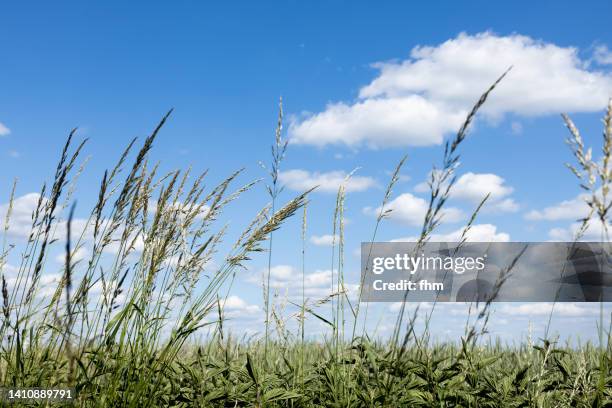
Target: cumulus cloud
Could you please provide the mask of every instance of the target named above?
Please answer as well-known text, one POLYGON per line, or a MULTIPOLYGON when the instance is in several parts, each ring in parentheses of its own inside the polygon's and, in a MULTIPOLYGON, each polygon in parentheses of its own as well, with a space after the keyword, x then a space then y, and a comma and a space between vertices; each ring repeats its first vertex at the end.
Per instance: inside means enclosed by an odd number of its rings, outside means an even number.
POLYGON ((532 210, 525 215, 525 219, 537 221, 544 220, 548 221, 569 220, 576 220, 584 217, 588 215, 589 209, 585 201, 589 196, 586 194, 581 194, 573 199, 563 201, 556 205, 547 207, 542 210, 532 210))
POLYGON ((518 203, 513 199, 509 198, 495 202, 487 203, 485 207, 494 211, 505 212, 517 212, 520 207, 518 203))
MULTIPOLYGON (((301 301, 302 291, 302 271, 290 265, 275 265, 271 270, 270 288, 280 294, 284 294, 294 301, 301 301)), ((332 273, 332 270, 327 269, 325 270, 316 270, 313 272, 307 272, 304 277, 304 293, 307 298, 314 299, 322 299, 332 294, 332 277, 336 272, 332 273)), ((247 279, 248 282, 259 285, 261 284, 262 276, 267 276, 267 269, 258 274, 251 274, 247 279)), ((349 292, 349 296, 357 294, 358 285, 350 283, 345 283, 345 288, 349 292)))
POLYGON ((224 306, 224 311, 246 313, 251 314, 259 312, 260 310, 259 306, 249 304, 244 300, 238 296, 233 295, 228 297, 225 301, 224 306))
POLYGON ((485 174, 477 174, 469 172, 459 178, 453 187, 452 192, 452 197, 460 199, 465 199, 474 202, 479 202, 488 194, 490 194, 490 200, 495 201, 505 197, 513 192, 513 188, 505 185, 504 179, 497 175, 489 173, 485 174))
POLYGON ((376 182, 373 178, 362 176, 353 175, 347 180, 347 173, 343 171, 319 172, 311 172, 299 169, 294 169, 279 173, 279 180, 289 188, 296 191, 304 191, 312 188, 318 186, 317 191, 329 193, 335 193, 341 184, 346 183, 346 192, 359 192, 364 191, 376 186, 376 182))
POLYGON ((288 265, 277 265, 270 268, 270 275, 272 279, 281 280, 288 280, 298 275, 298 273, 292 266, 288 265))
MULTIPOLYGON (((574 241, 576 236, 580 229, 582 224, 581 222, 576 222, 567 227, 558 227, 552 228, 549 232, 549 236, 552 241, 558 241, 563 242, 574 241)), ((596 242, 605 241, 605 234, 604 225, 598 220, 593 218, 589 223, 587 228, 579 241, 596 242)), ((608 233, 612 231, 612 225, 608 224, 607 229, 608 233)))
POLYGON ((338 235, 325 234, 320 236, 315 235, 311 236, 310 241, 312 243, 317 246, 331 246, 335 243, 337 243, 339 239, 338 235))
POLYGON ((40 275, 40 281, 38 291, 38 296, 46 297, 54 294, 62 278, 62 274, 58 273, 48 273, 40 275))
MULTIPOLYGON (((555 114, 559 112, 583 112, 601 110, 612 91, 612 76, 610 72, 590 69, 587 61, 580 58, 575 47, 563 47, 521 35, 499 36, 489 32, 472 35, 463 34, 436 46, 418 46, 413 48, 408 59, 374 64, 380 73, 371 83, 361 88, 357 100, 351 103, 335 102, 328 104, 324 111, 295 117, 290 124, 289 131, 292 142, 320 146, 335 144, 375 148, 395 146, 422 146, 442 143, 444 135, 457 129, 471 106, 485 89, 507 68, 513 66, 512 70, 491 96, 481 112, 491 120, 497 120, 509 113, 525 116, 555 114)), ((607 49, 599 48, 595 50, 599 63, 607 61, 607 49)))
POLYGON ((4 124, 0 122, 0 137, 6 136, 10 134, 11 132, 9 128, 4 125, 4 124))
POLYGON ((523 303, 525 304, 513 305, 505 305, 498 309, 500 313, 515 316, 545 316, 550 315, 551 311, 556 315, 563 316, 577 317, 599 315, 599 307, 588 306, 584 305, 578 305, 574 303, 558 303, 554 305, 551 303, 523 303))
MULTIPOLYGON (((427 211, 428 205, 427 201, 422 198, 413 195, 409 193, 404 193, 389 202, 386 206, 384 210, 389 211, 388 218, 407 225, 416 226, 421 226, 427 211)), ((443 210, 443 221, 448 222, 456 222, 462 220, 464 216, 463 212, 459 209, 452 207, 448 207, 443 210)), ((362 211, 368 215, 378 216, 382 210, 381 206, 375 209, 370 207, 366 207, 362 211)))
POLYGON ((608 48, 606 45, 601 45, 596 47, 593 54, 593 58, 598 64, 603 65, 608 65, 612 64, 612 53, 608 48))
MULTIPOLYGON (((547 207, 541 210, 533 210, 525 214, 524 218, 528 220, 537 221, 573 221, 568 225, 555 227, 550 229, 548 233, 550 240, 563 242, 575 240, 576 235, 580 230, 582 226, 582 219, 588 217, 590 210, 587 202, 592 196, 586 193, 581 193, 574 198, 569 200, 565 200, 555 205, 547 207)), ((605 230, 604 225, 595 214, 589 221, 588 225, 581 237, 580 241, 600 241, 605 240, 605 230)), ((607 230, 612 232, 612 225, 608 225, 607 230)), ((595 192, 601 198, 601 190, 595 192)))
POLYGON ((443 106, 439 106, 419 94, 405 97, 385 98, 367 98, 351 104, 341 102, 329 104, 323 112, 307 116, 303 121, 292 121, 289 128, 291 140, 296 143, 323 146, 330 144, 353 146, 365 145, 371 148, 402 146, 424 146, 441 143, 444 135, 458 128, 465 117, 465 111, 454 112, 443 106))
MULTIPOLYGON (((36 193, 30 193, 17 197, 13 200, 7 235, 11 244, 16 244, 23 243, 30 236, 32 229, 32 216, 37 206, 40 199, 40 194, 36 193)), ((73 218, 71 226, 72 238, 73 242, 80 240, 87 242, 91 240, 93 236, 93 228, 91 224, 87 219, 79 218, 73 218)), ((67 233, 67 224, 66 220, 60 220, 60 216, 57 211, 55 215, 56 219, 54 226, 51 231, 50 238, 51 242, 61 242, 65 240, 67 233)), ((111 236, 111 241, 103 248, 103 252, 109 254, 117 254, 121 248, 120 240, 123 233, 123 227, 118 227, 111 236)), ((144 248, 145 243, 143 235, 140 232, 137 236, 133 234, 128 238, 128 242, 133 243, 134 247, 133 250, 140 253, 144 248)), ((2 227, 10 206, 8 202, 0 205, 0 222, 2 227)), ((74 262, 87 255, 82 247, 75 255, 74 262)), ((62 264, 65 260, 65 255, 62 251, 55 259, 62 264)), ((41 215, 47 203, 47 199, 42 197, 41 206, 41 215)), ((102 230, 109 221, 108 220, 102 220, 102 230)), ((36 229, 38 232, 39 225, 36 229)))
MULTIPOLYGON (((466 234, 467 241, 472 242, 510 242, 510 234, 497 231, 497 226, 490 224, 474 224, 466 234)), ((462 228, 443 234, 432 234, 430 237, 430 241, 435 242, 458 242, 463 234, 464 228, 462 228)), ((418 240, 418 237, 408 237, 392 240, 395 242, 413 242, 418 240)))
MULTIPOLYGON (((301 272, 292 266, 288 265, 279 265, 271 268, 271 281, 270 286, 277 289, 288 288, 301 288, 301 272)), ((304 286, 307 291, 324 287, 330 287, 331 284, 332 274, 331 270, 316 270, 316 271, 308 273, 304 276, 304 286)))
MULTIPOLYGON (((404 309, 413 312, 417 307, 421 310, 425 310, 433 308, 433 303, 429 302, 406 302, 404 309)), ((403 302, 393 302, 388 306, 388 310, 394 313, 399 312, 402 308, 403 302)), ((435 306, 440 307, 440 306, 444 307, 446 305, 440 303, 435 306)))
MULTIPOLYGON (((32 216, 37 206, 40 199, 40 194, 36 193, 30 193, 17 197, 13 200, 11 212, 9 220, 9 227, 7 233, 8 237, 15 240, 23 240, 28 238, 31 232, 32 226, 32 216)), ((66 236, 66 220, 62 221, 57 221, 51 235, 51 240, 64 240, 66 236)), ((78 238, 81 232, 85 231, 87 223, 86 219, 75 218, 72 222, 72 235, 73 239, 78 238)), ((10 206, 8 202, 0 205, 0 219, 3 225, 10 206)), ((43 198, 41 202, 41 208, 45 207, 47 203, 47 199, 43 198)), ((15 244, 12 240, 10 243, 15 244)))
MULTIPOLYGON (((12 237, 23 238, 28 238, 32 224, 31 214, 35 209, 40 197, 39 193, 30 193, 14 199, 10 219, 8 234, 12 237)), ((4 221, 9 209, 9 203, 0 205, 0 219, 4 221)))
MULTIPOLYGON (((89 250, 83 247, 81 247, 72 253, 71 258, 71 263, 74 263, 79 262, 83 260, 88 257, 90 253, 89 250)), ((64 264, 66 261, 66 253, 62 253, 57 255, 55 259, 57 263, 64 264)))
MULTIPOLYGON (((36 291, 36 296, 41 297, 45 297, 54 294, 56 289, 62 278, 62 273, 42 273, 38 281, 38 285, 36 291)), ((15 273, 11 276, 6 277, 6 281, 9 293, 13 291, 18 283, 23 287, 29 288, 32 283, 32 277, 28 275, 27 279, 23 279, 23 277, 19 280, 15 273)))
MULTIPOLYGON (((515 212, 520 208, 514 199, 508 197, 515 189, 505 184, 505 180, 501 177, 495 174, 489 173, 475 173, 469 172, 459 177, 450 192, 450 197, 456 199, 467 201, 474 205, 479 204, 487 194, 491 194, 485 205, 485 209, 502 212, 515 212)), ((425 192, 429 191, 429 185, 425 182, 415 185, 415 191, 420 192, 425 192)))
POLYGON ((0 262, 0 273, 4 274, 5 276, 10 278, 15 277, 17 276, 19 269, 18 267, 2 262, 0 262))
MULTIPOLYGON (((206 205, 194 204, 187 205, 180 201, 170 204, 170 207, 178 211, 178 216, 184 218, 188 214, 192 213, 195 210, 199 210, 195 217, 196 220, 203 220, 207 216, 210 211, 210 206, 206 205)), ((148 202, 148 210, 151 215, 156 214, 157 210, 158 204, 157 200, 151 198, 148 202)))
MULTIPOLYGON (((122 251, 126 251, 128 244, 133 245, 129 250, 138 253, 143 252, 145 247, 145 238, 142 233, 138 233, 136 236, 133 234, 125 241, 129 244, 124 243, 122 246, 121 239, 121 234, 123 233, 123 229, 118 229, 117 232, 112 235, 112 240, 103 248, 103 252, 108 254, 115 255, 119 254, 121 250, 122 251)), ((178 259, 172 259, 172 258, 167 261, 167 265, 173 267, 178 264, 178 259)))
POLYGON ((483 33, 473 36, 463 34, 436 47, 417 47, 412 50, 410 59, 406 61, 377 64, 382 73, 370 84, 361 90, 360 96, 365 98, 378 97, 391 97, 422 92, 432 100, 444 102, 455 107, 465 107, 474 102, 486 86, 510 66, 515 67, 493 95, 483 111, 491 115, 510 113, 529 116, 567 111, 588 111, 599 110, 604 106, 612 89, 612 74, 587 70, 587 63, 578 57, 578 49, 571 47, 562 47, 520 35, 498 36, 491 33, 483 33))

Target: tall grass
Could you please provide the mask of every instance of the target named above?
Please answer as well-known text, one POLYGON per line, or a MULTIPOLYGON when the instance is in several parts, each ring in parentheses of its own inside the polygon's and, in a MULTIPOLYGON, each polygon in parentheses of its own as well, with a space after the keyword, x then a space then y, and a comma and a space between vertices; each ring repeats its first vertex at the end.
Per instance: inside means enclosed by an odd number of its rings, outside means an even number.
MULTIPOLYGON (((279 102, 279 111, 274 143, 271 149, 272 159, 269 171, 271 182, 266 188, 271 200, 271 213, 275 212, 278 196, 281 192, 283 188, 279 183, 280 166, 284 158, 288 144, 288 140, 282 138, 283 112, 282 97, 279 102)), ((265 308, 265 349, 267 350, 269 339, 269 333, 271 312, 270 289, 273 247, 273 235, 271 231, 268 240, 268 262, 267 275, 263 284, 263 293, 265 308)))
MULTIPOLYGON (((226 228, 214 229, 214 222, 225 207, 252 187, 253 182, 230 190, 240 172, 236 172, 208 191, 204 187, 205 174, 199 175, 189 184, 190 172, 174 171, 158 176, 158 165, 149 165, 148 156, 158 134, 168 117, 169 112, 142 145, 124 179, 117 182, 134 142, 122 154, 116 166, 103 174, 97 203, 86 219, 80 220, 80 232, 76 231, 72 210, 67 220, 62 220, 62 209, 68 202, 70 178, 85 142, 80 144, 70 154, 74 132, 70 135, 62 152, 50 193, 43 189, 32 217, 32 226, 10 294, 6 277, 2 272, 3 318, 0 333, 2 344, 0 379, 4 385, 29 386, 74 385, 84 400, 103 391, 102 404, 106 401, 138 406, 144 401, 159 401, 165 392, 160 388, 166 372, 173 369, 188 338, 202 327, 216 323, 210 317, 217 304, 220 290, 253 252, 263 251, 262 246, 271 233, 304 204, 307 193, 295 197, 273 214, 268 206, 259 212, 234 243, 221 265, 209 271, 207 267, 225 235, 226 228), (43 271, 48 265, 49 253, 56 240, 66 238, 64 272, 57 287, 45 296, 39 296, 43 271), (84 259, 75 259, 86 244, 91 246, 91 253, 84 259)), ((5 232, 6 241, 11 211, 7 211, 5 232)), ((6 249, 2 257, 3 267, 8 256, 6 249)))
MULTIPOLYGON (((327 407, 504 407, 508 406, 567 407, 605 406, 612 404, 612 346, 610 330, 600 318, 600 344, 562 345, 547 337, 536 344, 507 345, 481 341, 487 328, 496 291, 485 303, 473 305, 474 319, 468 319, 464 335, 455 344, 432 341, 429 331, 433 310, 424 317, 424 330, 418 334, 419 308, 408 316, 408 297, 402 304, 391 336, 383 341, 366 332, 368 307, 350 296, 344 271, 346 186, 352 173, 338 189, 332 227, 334 239, 331 256, 332 283, 329 297, 309 300, 305 295, 307 205, 309 190, 280 205, 279 170, 288 144, 282 137, 282 103, 272 153, 269 190, 270 204, 257 212, 221 258, 220 254, 230 232, 219 220, 225 208, 254 187, 257 181, 235 186, 242 171, 235 172, 213 187, 206 187, 207 174, 192 175, 190 170, 161 173, 159 163, 150 163, 150 152, 170 113, 165 115, 136 153, 134 140, 102 176, 96 205, 81 219, 82 207, 74 205, 75 182, 85 166, 79 164, 86 140, 74 146, 75 131, 70 133, 49 188, 44 185, 32 216, 31 231, 23 246, 12 246, 9 234, 16 187, 9 197, 0 262, 2 302, 0 333, 0 384, 7 387, 75 387, 79 406, 327 407), (254 253, 267 251, 268 267, 262 280, 265 321, 263 338, 237 339, 226 328, 224 307, 237 274, 254 253), (301 209, 301 303, 293 303, 296 313, 288 317, 271 298, 272 233, 301 209), (59 283, 50 289, 42 279, 51 267, 49 260, 59 240, 63 241, 64 263, 59 283), (307 318, 327 325, 330 335, 315 341, 305 337, 307 318), (21 260, 15 276, 6 276, 7 260, 14 256, 21 260), (290 332, 289 318, 297 318, 297 336, 290 332), (199 342, 193 338, 208 328, 209 336, 199 342)), ((454 184, 460 147, 465 140, 471 122, 505 73, 481 96, 456 135, 445 147, 441 166, 431 171, 429 204, 418 242, 425 243, 443 220, 444 208, 454 184)), ((603 160, 594 161, 570 119, 565 119, 571 134, 570 145, 580 166, 572 170, 592 193, 592 213, 607 225, 609 170, 612 141, 612 103, 604 121, 603 160), (597 187, 592 175, 598 175, 601 185, 597 187)), ((406 159, 399 162, 385 191, 370 241, 374 242, 390 211, 387 207, 406 159)), ((499 290, 513 266, 508 264, 494 287, 499 290)), ((467 224, 462 235, 463 243, 486 197, 467 224)))

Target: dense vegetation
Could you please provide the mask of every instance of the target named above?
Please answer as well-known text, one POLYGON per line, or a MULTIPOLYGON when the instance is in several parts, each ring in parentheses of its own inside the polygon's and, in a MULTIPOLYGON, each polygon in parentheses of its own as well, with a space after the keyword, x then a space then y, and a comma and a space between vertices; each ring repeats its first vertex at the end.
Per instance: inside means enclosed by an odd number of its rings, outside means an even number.
MULTIPOLYGON (((548 336, 537 343, 513 347, 481 341, 489 323, 491 299, 475 307, 475 315, 466 324, 465 334, 454 344, 440 344, 431 340, 427 313, 425 330, 415 330, 419 310, 401 306, 392 336, 383 342, 372 339, 360 330, 368 311, 347 295, 343 271, 345 190, 340 186, 333 223, 336 253, 335 291, 327 298, 295 305, 295 325, 286 325, 287 316, 280 315, 270 294, 269 273, 262 279, 266 325, 261 337, 249 340, 237 339, 224 327, 224 305, 237 273, 254 252, 272 251, 273 234, 289 216, 303 216, 302 241, 306 230, 308 191, 280 206, 278 176, 287 145, 282 136, 282 109, 269 170, 271 204, 257 213, 225 255, 225 261, 209 271, 211 259, 228 233, 215 222, 225 207, 257 183, 234 187, 239 171, 211 189, 204 186, 205 173, 192 178, 189 171, 159 174, 159 165, 149 163, 149 152, 168 115, 163 119, 135 156, 132 165, 127 165, 134 141, 102 178, 97 202, 85 220, 74 217, 75 183, 83 168, 77 166, 84 142, 73 148, 73 133, 62 152, 52 185, 42 188, 26 243, 15 245, 7 240, 12 208, 7 211, 0 265, 2 276, 2 315, 0 327, 0 384, 5 387, 75 387, 79 406, 140 406, 377 407, 427 406, 516 407, 592 407, 612 405, 612 343, 603 315, 599 325, 600 345, 586 344, 576 348, 560 345, 548 336), (40 294, 51 247, 64 244, 65 260, 60 281, 50 293, 40 294), (317 320, 329 327, 329 335, 315 342, 305 340, 304 320, 317 320), (20 251, 16 277, 10 280, 5 270, 11 251, 20 251), (191 339, 206 328, 210 336, 200 344, 191 339)), ((612 142, 612 103, 605 118, 603 158, 595 162, 569 118, 565 118, 571 133, 569 143, 579 165, 572 169, 590 195, 591 216, 583 221, 582 234, 591 219, 607 220, 612 142)), ((441 165, 431 175, 429 209, 423 223, 420 241, 425 242, 441 221, 442 210, 452 188, 460 149, 472 120, 499 80, 479 100, 454 138, 447 143, 441 165)), ((405 159, 401 160, 389 181, 371 241, 388 213, 385 209, 405 159)), ((480 205, 465 228, 463 241, 479 211, 480 205)), ((503 285, 503 275, 495 287, 503 285)))

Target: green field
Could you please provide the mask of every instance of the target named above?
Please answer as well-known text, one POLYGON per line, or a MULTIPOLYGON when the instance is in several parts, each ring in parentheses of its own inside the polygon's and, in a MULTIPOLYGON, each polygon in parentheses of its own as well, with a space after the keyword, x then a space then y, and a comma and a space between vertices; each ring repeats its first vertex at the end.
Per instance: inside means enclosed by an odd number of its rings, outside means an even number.
MULTIPOLYGON (((281 134, 282 113, 272 151, 269 186, 270 204, 255 215, 211 274, 201 272, 228 237, 224 228, 214 223, 229 204, 258 183, 235 186, 239 171, 214 187, 205 186, 206 175, 191 175, 189 171, 160 172, 158 165, 149 161, 149 154, 168 115, 137 150, 134 141, 102 178, 97 199, 84 224, 73 221, 73 204, 78 197, 77 179, 83 170, 81 154, 86 144, 74 142, 72 134, 61 155, 53 183, 43 188, 27 243, 10 243, 5 236, 0 259, 2 275, 2 316, 0 328, 0 384, 5 387, 75 387, 78 406, 123 407, 163 406, 260 407, 591 407, 612 406, 612 347, 609 316, 601 315, 598 329, 600 344, 560 344, 551 336, 518 346, 483 341, 491 316, 493 297, 477 306, 460 339, 446 344, 433 340, 428 324, 433 315, 425 315, 425 329, 415 329, 419 308, 401 308, 391 338, 383 340, 369 338, 360 328, 367 310, 347 295, 343 276, 345 190, 339 188, 333 222, 339 256, 332 260, 338 271, 334 278, 335 292, 328 298, 296 304, 294 316, 283 315, 271 296, 268 275, 263 278, 265 325, 259 338, 247 338, 224 327, 224 304, 236 275, 255 252, 271 251, 271 235, 290 217, 302 217, 303 231, 307 228, 309 191, 281 204, 279 197, 278 173, 287 145, 281 134), (60 241, 66 255, 61 280, 55 289, 41 298, 38 294, 51 247, 60 241), (9 252, 19 250, 21 261, 15 283, 9 288, 3 269, 9 252), (306 336, 303 321, 316 320, 327 326, 329 334, 315 342, 306 336), (86 242, 94 243, 92 253, 83 258, 75 256, 86 242), (91 294, 94 287, 100 288, 99 296, 91 294)), ((604 120, 603 159, 595 161, 568 117, 569 143, 577 163, 573 171, 592 198, 592 218, 606 220, 610 204, 606 200, 612 172, 608 168, 612 150, 612 104, 604 120)), ((495 85, 484 94, 454 138, 447 145, 430 186, 430 203, 420 236, 423 243, 438 226, 469 125, 495 85)), ((400 161, 380 202, 384 210, 405 160, 400 161)), ((387 213, 381 211, 373 232, 372 242, 387 213)), ((479 206, 465 228, 467 232, 480 211, 479 206)), ((4 225, 11 223, 9 210, 4 225)))

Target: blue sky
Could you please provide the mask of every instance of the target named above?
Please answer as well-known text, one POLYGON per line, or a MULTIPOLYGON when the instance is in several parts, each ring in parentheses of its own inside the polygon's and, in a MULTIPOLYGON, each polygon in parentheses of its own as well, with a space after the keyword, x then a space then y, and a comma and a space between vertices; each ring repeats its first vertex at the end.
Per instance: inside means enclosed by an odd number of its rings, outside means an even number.
MULTIPOLYGON (((168 108, 176 108, 152 155, 168 169, 192 165, 197 170, 211 169, 211 179, 219 180, 237 168, 246 167, 245 182, 266 175, 257 163, 269 161, 279 95, 284 98, 286 136, 293 139, 283 166, 286 198, 313 183, 324 185, 310 206, 307 269, 311 272, 330 270, 330 249, 321 237, 331 232, 335 188, 342 175, 358 167, 347 202, 347 270, 356 282, 359 263, 354 251, 371 236, 375 212, 393 167, 405 153, 409 158, 394 194, 396 215, 384 223, 378 239, 387 240, 415 236, 424 192, 419 185, 442 156, 440 142, 451 135, 473 101, 509 65, 515 66, 485 109, 462 149, 461 187, 449 204, 455 211, 439 232, 446 235, 459 229, 483 191, 494 191, 494 200, 477 221, 484 238, 532 241, 567 238, 567 230, 583 210, 576 182, 562 163, 571 160, 559 112, 571 113, 590 146, 599 144, 603 111, 612 91, 612 32, 608 19, 612 6, 603 0, 581 8, 570 2, 516 2, 501 4, 479 1, 457 3, 359 2, 244 2, 209 4, 201 2, 107 2, 96 5, 76 2, 4 5, 0 26, 0 196, 5 203, 13 178, 19 177, 18 196, 33 192, 51 176, 61 144, 70 128, 78 125, 80 135, 91 139, 86 152, 92 156, 79 188, 79 207, 90 205, 96 199, 97 180, 133 136, 145 136, 168 108)), ((299 220, 294 220, 281 232, 273 259, 281 277, 291 275, 299 268, 299 220)), ((259 287, 250 281, 265 267, 265 257, 256 258, 234 290, 237 308, 261 304, 259 287)), ((514 308, 500 314, 495 330, 509 339, 527 328, 527 320, 543 321, 538 311, 514 308)), ((561 334, 571 335, 566 319, 586 337, 595 335, 594 310, 580 304, 559 315, 561 334)), ((267 201, 263 186, 235 205, 226 216, 234 225, 241 225, 267 201)), ((437 320, 440 327, 453 327, 448 313, 437 320)), ((260 317, 253 306, 249 324, 255 328, 260 317)), ((382 304, 380 314, 392 313, 382 304)))

